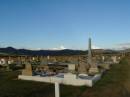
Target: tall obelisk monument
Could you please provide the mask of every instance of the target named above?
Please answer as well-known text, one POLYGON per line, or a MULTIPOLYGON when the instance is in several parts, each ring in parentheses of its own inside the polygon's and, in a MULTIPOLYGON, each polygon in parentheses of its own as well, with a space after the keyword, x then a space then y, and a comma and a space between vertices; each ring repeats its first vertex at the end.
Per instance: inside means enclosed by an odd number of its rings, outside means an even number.
POLYGON ((88 47, 88 63, 89 65, 92 64, 92 57, 91 44, 91 38, 89 38, 88 47))
POLYGON ((91 38, 89 37, 88 43, 89 41, 88 46, 88 64, 90 67, 89 72, 90 74, 94 74, 99 72, 99 70, 96 64, 96 62, 95 64, 92 60, 92 55, 91 42, 91 38))

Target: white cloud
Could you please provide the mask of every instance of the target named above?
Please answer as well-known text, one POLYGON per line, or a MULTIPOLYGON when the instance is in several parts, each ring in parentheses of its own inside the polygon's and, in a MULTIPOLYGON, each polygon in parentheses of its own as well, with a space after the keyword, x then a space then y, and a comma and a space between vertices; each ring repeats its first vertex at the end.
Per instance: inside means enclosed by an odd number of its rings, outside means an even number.
POLYGON ((130 43, 119 43, 121 44, 117 44, 116 47, 116 48, 121 49, 126 49, 130 48, 130 43))
POLYGON ((62 44, 60 47, 56 48, 52 48, 52 50, 62 50, 66 49, 62 44))
POLYGON ((102 49, 100 47, 93 45, 92 44, 92 49, 102 49))
POLYGON ((61 44, 60 49, 67 49, 62 45, 61 44))

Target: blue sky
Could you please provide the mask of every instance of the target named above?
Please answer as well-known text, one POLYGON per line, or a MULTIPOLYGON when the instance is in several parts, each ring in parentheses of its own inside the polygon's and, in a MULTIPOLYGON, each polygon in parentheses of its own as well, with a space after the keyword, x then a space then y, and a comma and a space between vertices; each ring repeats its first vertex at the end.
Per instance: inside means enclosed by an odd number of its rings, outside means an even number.
POLYGON ((127 46, 130 42, 130 0, 0 0, 0 47, 7 46, 11 46, 19 48, 29 48, 34 49, 41 48, 43 49, 60 48, 81 49, 87 49, 88 36, 91 31, 92 42, 93 41, 94 46, 102 48, 112 48, 117 45, 120 44, 127 44, 127 46))

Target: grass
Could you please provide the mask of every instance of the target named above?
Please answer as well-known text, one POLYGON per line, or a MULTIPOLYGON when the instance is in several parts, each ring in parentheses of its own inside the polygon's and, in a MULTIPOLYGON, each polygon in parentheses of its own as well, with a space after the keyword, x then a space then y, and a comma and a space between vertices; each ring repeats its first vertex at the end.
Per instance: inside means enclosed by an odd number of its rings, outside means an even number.
MULTIPOLYGON (((121 64, 113 64, 113 65, 109 72, 108 70, 104 75, 101 80, 96 83, 94 87, 90 88, 84 87, 86 86, 81 87, 77 87, 61 85, 60 88, 61 93, 61 97, 130 97, 130 63, 129 58, 125 58, 119 63, 121 64)), ((16 79, 19 72, 17 71, 13 72, 0 72, 0 97, 54 97, 54 85, 52 84, 42 83, 38 82, 26 81, 18 80, 16 79)))
MULTIPOLYGON (((17 71, 13 72, 0 72, 0 97, 54 97, 54 84, 50 84, 30 81, 17 80, 17 75, 20 73, 17 71)), ((61 85, 60 90, 61 90, 61 94, 62 96, 60 97, 78 97, 78 95, 80 95, 84 89, 84 87, 79 87, 67 86, 61 85)))
POLYGON ((128 58, 124 58, 119 64, 113 64, 113 65, 110 71, 109 71, 103 76, 101 80, 97 82, 95 86, 92 88, 90 88, 86 89, 86 90, 82 95, 81 97, 130 97, 130 63, 128 58))

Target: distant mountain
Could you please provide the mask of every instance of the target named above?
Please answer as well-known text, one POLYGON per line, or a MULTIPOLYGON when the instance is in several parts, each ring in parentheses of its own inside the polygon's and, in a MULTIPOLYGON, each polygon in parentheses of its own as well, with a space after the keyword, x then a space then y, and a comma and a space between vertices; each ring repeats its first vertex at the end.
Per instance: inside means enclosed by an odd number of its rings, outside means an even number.
POLYGON ((120 50, 120 52, 130 53, 130 49, 126 49, 124 50, 120 50))
MULTIPOLYGON (((21 49, 17 49, 12 47, 8 47, 6 48, 0 48, 0 55, 8 55, 6 54, 13 55, 30 55, 34 56, 38 55, 42 56, 42 55, 46 56, 50 55, 51 56, 66 55, 86 55, 87 53, 87 51, 79 50, 63 49, 65 50, 35 50, 21 49)), ((110 53, 118 53, 118 51, 112 50, 97 49, 95 49, 94 48, 93 53, 107 53, 105 54, 110 53)))
POLYGON ((0 53, 3 54, 18 55, 35 55, 33 56, 38 55, 42 55, 46 56, 51 55, 51 56, 64 55, 77 55, 86 54, 87 52, 88 51, 76 50, 65 49, 63 50, 34 50, 20 49, 16 49, 12 47, 9 47, 5 48, 0 48, 0 53))

